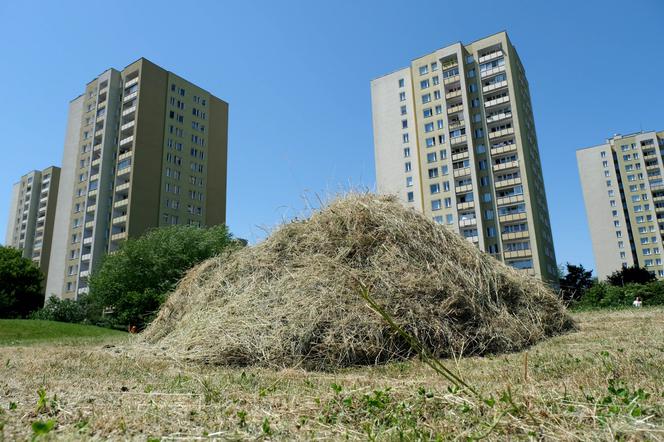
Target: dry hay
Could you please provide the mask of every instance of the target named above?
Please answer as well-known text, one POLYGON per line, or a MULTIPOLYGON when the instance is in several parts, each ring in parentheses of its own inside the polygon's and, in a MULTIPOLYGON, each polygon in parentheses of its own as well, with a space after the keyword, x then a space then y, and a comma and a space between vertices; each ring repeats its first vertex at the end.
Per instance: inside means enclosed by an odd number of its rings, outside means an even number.
POLYGON ((555 294, 536 278, 526 276, 479 251, 474 245, 415 211, 404 208, 393 197, 353 194, 336 200, 307 219, 286 223, 261 243, 207 261, 191 270, 168 299, 155 320, 143 334, 145 339, 173 356, 206 363, 242 366, 253 365, 276 367, 297 366, 309 369, 325 369, 398 360, 415 356, 410 346, 367 306, 360 294, 361 285, 369 286, 371 296, 406 330, 420 340, 438 357, 516 351, 575 326, 555 294))

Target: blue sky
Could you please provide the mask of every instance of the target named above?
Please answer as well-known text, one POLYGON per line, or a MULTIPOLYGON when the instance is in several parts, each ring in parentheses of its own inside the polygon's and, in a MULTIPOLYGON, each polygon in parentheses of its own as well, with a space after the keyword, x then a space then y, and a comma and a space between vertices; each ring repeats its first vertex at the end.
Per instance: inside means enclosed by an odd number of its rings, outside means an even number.
POLYGON ((122 68, 142 55, 230 102, 228 224, 235 235, 255 241, 282 220, 297 214, 321 196, 352 187, 373 189, 375 181, 369 80, 407 65, 411 59, 457 41, 469 42, 506 29, 521 56, 529 78, 558 262, 582 263, 592 269, 594 264, 574 154, 577 148, 598 144, 614 133, 664 129, 664 2, 658 0, 542 2, 536 1, 330 1, 195 1, 37 2, 27 0, 0 2, 0 52, 4 61, 0 74, 0 132, 3 136, 3 160, 0 167, 0 238, 4 238, 11 184, 27 171, 61 163, 68 101, 80 94, 87 82, 109 67, 122 68))

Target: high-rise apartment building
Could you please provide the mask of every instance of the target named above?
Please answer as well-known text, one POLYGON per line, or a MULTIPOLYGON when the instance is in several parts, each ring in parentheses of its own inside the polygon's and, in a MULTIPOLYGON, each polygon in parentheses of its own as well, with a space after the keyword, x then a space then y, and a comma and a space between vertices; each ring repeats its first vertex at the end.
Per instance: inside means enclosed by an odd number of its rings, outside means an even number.
POLYGON ((654 273, 659 278, 664 277, 664 266, 662 260, 664 225, 664 131, 658 132, 641 132, 628 135, 616 135, 608 140, 605 144, 578 150, 577 159, 594 253, 597 277, 601 280, 625 266, 639 265, 654 273))
POLYGON ((150 228, 174 224, 213 225, 224 223, 226 208, 226 175, 228 104, 201 88, 141 57, 121 71, 109 69, 87 84, 84 93, 70 103, 51 262, 51 269, 45 294, 74 299, 88 291, 88 277, 106 253, 115 251, 126 238, 139 236, 150 228))
POLYGON ((32 259, 42 272, 46 280, 49 269, 49 261, 58 193, 60 174, 60 168, 52 166, 40 171, 35 170, 21 177, 20 181, 13 185, 8 225, 4 244, 21 250, 24 257, 32 259))
POLYGON ((456 43, 416 59, 408 67, 371 81, 377 188, 379 192, 397 195, 403 203, 450 227, 495 257, 514 267, 556 284, 558 275, 528 83, 523 66, 506 33, 502 32, 466 45, 456 43))

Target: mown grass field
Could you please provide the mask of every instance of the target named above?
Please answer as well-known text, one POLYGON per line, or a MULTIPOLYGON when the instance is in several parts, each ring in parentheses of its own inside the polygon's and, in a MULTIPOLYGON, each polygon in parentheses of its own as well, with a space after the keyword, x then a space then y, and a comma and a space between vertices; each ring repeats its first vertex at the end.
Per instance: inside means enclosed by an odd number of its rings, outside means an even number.
POLYGON ((40 320, 14 320, 2 319, 0 323, 0 346, 17 345, 25 345, 41 343, 56 344, 73 344, 92 343, 96 341, 105 341, 115 338, 125 337, 126 333, 99 327, 40 320))
POLYGON ((463 357, 443 362, 481 392, 481 399, 456 389, 419 360, 376 367, 348 369, 332 373, 315 373, 294 369, 275 370, 231 368, 191 365, 159 357, 132 341, 138 337, 112 333, 104 337, 98 334, 91 341, 71 329, 63 345, 56 345, 55 333, 20 331, 34 327, 26 321, 15 326, 15 337, 5 323, 0 323, 0 436, 6 440, 25 440, 37 435, 44 438, 71 439, 171 440, 180 439, 352 439, 367 440, 457 439, 632 440, 664 440, 664 308, 646 308, 637 310, 583 312, 574 314, 581 330, 545 341, 525 352, 487 357, 463 357))

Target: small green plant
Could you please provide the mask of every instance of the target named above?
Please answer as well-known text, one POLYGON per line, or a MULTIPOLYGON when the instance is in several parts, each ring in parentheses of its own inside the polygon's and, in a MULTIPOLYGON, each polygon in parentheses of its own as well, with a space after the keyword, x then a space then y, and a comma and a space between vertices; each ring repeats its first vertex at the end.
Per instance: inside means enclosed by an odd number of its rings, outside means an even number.
POLYGON ((56 420, 50 419, 49 420, 43 421, 41 420, 33 422, 31 426, 33 433, 33 440, 37 439, 37 438, 45 435, 52 431, 56 424, 56 420))
POLYGON ((238 424, 240 428, 242 428, 246 427, 246 424, 247 412, 242 410, 237 412, 237 416, 239 420, 238 424))
POLYGON ((10 402, 9 405, 9 410, 16 410, 17 408, 17 403, 15 402, 10 402))
POLYGON ((265 417, 262 424, 262 430, 264 434, 268 436, 272 435, 272 431, 273 431, 270 425, 270 423, 267 417, 265 417))

